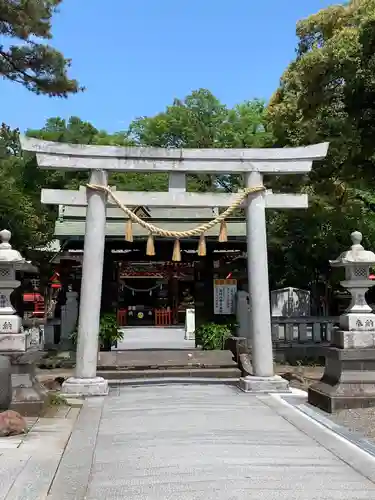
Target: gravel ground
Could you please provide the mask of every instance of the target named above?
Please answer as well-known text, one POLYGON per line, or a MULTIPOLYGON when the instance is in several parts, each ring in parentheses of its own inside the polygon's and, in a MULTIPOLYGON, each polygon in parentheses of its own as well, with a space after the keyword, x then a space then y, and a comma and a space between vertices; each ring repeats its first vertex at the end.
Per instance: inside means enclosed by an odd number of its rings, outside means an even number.
POLYGON ((343 410, 334 414, 329 415, 324 413, 324 415, 335 423, 341 425, 345 427, 351 431, 357 432, 375 441, 375 408, 364 408, 362 409, 355 409, 343 410))
MULTIPOLYGON (((327 418, 333 422, 344 427, 353 432, 356 432, 370 439, 375 441, 375 407, 371 408, 352 409, 342 410, 333 414, 329 414, 312 407, 316 411, 318 411, 327 418)), ((275 372, 286 377, 290 382, 291 387, 295 387, 306 391, 309 385, 319 380, 323 374, 324 367, 293 367, 286 365, 278 365, 275 372)))

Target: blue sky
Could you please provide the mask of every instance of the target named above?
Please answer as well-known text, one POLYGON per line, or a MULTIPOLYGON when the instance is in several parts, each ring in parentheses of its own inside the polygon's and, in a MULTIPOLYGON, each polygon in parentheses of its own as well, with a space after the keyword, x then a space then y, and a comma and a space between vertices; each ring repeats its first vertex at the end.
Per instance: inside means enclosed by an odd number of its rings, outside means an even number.
POLYGON ((296 44, 295 27, 297 21, 336 2, 325 0, 231 0, 107 0, 64 0, 53 25, 53 45, 73 60, 71 74, 87 87, 86 92, 65 100, 33 95, 17 84, 0 80, 0 121, 21 129, 42 127, 46 119, 53 116, 67 117, 74 115, 91 122, 98 128, 110 131, 123 130, 136 116, 153 115, 162 110, 176 97, 182 98, 194 89, 207 88, 226 104, 230 105, 255 97, 268 99, 276 88, 281 74, 294 56, 296 44))

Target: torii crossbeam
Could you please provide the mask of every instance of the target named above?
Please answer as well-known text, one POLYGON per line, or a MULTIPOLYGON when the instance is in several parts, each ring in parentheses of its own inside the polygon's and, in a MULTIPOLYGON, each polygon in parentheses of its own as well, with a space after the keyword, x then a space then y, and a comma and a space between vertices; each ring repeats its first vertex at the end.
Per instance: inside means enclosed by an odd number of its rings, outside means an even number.
MULTIPOLYGON (((263 186, 263 175, 291 175, 309 173, 314 161, 325 159, 328 149, 328 143, 296 148, 246 149, 171 149, 76 145, 56 143, 21 137, 22 150, 36 153, 39 168, 70 170, 90 170, 90 184, 107 186, 109 171, 120 172, 169 172, 169 192, 116 192, 116 196, 127 206, 182 207, 229 207, 236 195, 216 193, 186 193, 186 174, 192 173, 233 174, 244 174, 246 187, 263 186)), ((64 383, 63 390, 67 393, 81 395, 95 395, 108 393, 107 382, 96 375, 103 264, 105 240, 106 207, 114 204, 104 193, 83 188, 77 191, 42 190, 42 203, 87 207, 79 321, 76 374, 64 383)), ((246 392, 261 392, 285 390, 286 386, 282 379, 274 375, 271 330, 265 208, 308 208, 308 197, 303 194, 273 194, 271 190, 249 195, 244 205, 246 216, 249 293, 250 297, 253 375, 241 379, 240 386, 246 392)))

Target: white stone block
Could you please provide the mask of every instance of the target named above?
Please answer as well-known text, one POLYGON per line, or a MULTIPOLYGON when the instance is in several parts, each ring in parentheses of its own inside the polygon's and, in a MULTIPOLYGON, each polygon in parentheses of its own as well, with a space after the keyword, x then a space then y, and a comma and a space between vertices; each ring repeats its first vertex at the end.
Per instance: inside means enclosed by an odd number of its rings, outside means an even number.
POLYGON ((16 315, 1 315, 0 318, 0 334, 18 334, 21 330, 22 325, 22 321, 20 317, 16 315))
POLYGON ((337 347, 345 349, 364 348, 375 348, 375 331, 353 331, 334 330, 332 339, 331 344, 337 347))
POLYGON ((0 334, 0 352, 25 352, 30 346, 30 333, 16 333, 14 334, 0 334))
POLYGON ((195 340, 195 309, 186 309, 185 326, 185 340, 195 340))
POLYGON ((348 313, 340 316, 340 329, 347 331, 371 331, 375 332, 375 314, 371 313, 348 313))
POLYGON ((241 377, 239 381, 239 387, 243 392, 258 393, 285 393, 290 392, 289 385, 288 381, 281 377, 276 375, 269 377, 262 377, 251 375, 245 377, 241 377))

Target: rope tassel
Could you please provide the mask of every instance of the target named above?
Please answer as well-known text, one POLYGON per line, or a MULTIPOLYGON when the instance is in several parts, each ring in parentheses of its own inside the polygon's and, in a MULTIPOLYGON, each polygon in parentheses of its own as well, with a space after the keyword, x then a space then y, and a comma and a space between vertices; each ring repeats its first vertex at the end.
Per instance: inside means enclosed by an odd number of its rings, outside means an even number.
POLYGON ((201 234, 199 239, 198 250, 197 252, 200 257, 206 256, 206 244, 205 235, 203 234, 201 234))
POLYGON ((181 260, 181 255, 180 240, 178 239, 176 239, 174 243, 172 259, 172 261, 180 262, 181 260))
POLYGON ((128 221, 127 221, 125 233, 125 240, 129 242, 133 242, 133 235, 132 220, 130 217, 128 221))
POLYGON ((222 243, 228 241, 227 226, 226 221, 224 220, 222 220, 220 224, 220 230, 218 238, 218 241, 222 243))
POLYGON ((146 250, 146 255, 149 256, 155 256, 155 249, 154 238, 152 233, 150 233, 147 241, 146 250))

